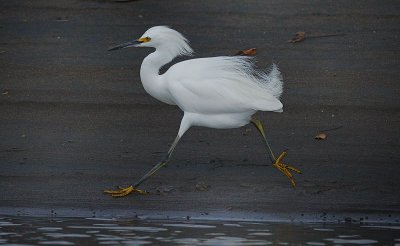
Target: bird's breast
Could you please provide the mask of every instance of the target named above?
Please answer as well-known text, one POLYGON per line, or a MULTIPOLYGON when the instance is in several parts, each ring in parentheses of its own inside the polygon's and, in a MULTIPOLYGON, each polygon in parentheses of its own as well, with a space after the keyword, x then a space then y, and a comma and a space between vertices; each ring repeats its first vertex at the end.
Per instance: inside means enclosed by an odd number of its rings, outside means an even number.
POLYGON ((152 81, 147 81, 142 79, 142 83, 144 88, 146 92, 154 98, 164 103, 172 105, 176 105, 169 92, 163 83, 159 83, 152 81))

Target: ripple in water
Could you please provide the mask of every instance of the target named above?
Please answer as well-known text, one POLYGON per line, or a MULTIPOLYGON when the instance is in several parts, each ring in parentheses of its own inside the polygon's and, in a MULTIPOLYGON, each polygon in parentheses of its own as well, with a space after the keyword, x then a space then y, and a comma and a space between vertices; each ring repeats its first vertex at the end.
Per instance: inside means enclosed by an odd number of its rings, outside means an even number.
POLYGON ((149 220, 88 219, 60 218, 56 220, 48 218, 12 217, 2 217, 0 221, 0 245, 93 245, 171 245, 294 245, 329 245, 333 244, 344 245, 400 245, 400 240, 398 233, 400 226, 391 224, 392 225, 364 224, 360 225, 348 224, 313 224, 242 222, 205 221, 149 220))

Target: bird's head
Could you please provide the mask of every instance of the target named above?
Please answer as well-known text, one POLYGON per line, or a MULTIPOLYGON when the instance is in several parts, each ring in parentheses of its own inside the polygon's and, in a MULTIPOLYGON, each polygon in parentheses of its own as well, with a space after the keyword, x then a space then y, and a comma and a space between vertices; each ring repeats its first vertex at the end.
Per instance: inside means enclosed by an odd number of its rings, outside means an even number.
POLYGON ((170 52, 176 55, 192 55, 193 51, 189 44, 188 40, 184 36, 178 32, 168 27, 164 26, 156 26, 149 29, 138 39, 118 45, 109 49, 111 51, 131 47, 150 47, 170 52))

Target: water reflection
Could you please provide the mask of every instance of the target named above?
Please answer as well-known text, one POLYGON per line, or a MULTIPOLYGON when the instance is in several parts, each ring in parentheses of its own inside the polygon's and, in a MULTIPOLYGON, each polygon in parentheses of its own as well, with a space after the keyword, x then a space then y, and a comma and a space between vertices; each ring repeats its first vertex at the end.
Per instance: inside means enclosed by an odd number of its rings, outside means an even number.
POLYGON ((15 245, 126 245, 264 245, 400 245, 399 231, 400 225, 354 224, 310 224, 276 223, 225 222, 217 221, 191 221, 134 220, 57 218, 58 219, 23 217, 5 217, 0 219, 0 244, 15 245))

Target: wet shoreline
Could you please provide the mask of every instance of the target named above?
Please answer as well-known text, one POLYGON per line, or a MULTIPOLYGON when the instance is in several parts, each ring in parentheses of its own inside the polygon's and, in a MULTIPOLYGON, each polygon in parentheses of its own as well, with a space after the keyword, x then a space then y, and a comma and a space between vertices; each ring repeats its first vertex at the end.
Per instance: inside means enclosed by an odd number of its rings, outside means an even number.
POLYGON ((374 244, 385 245, 390 244, 397 245, 400 241, 398 234, 400 225, 364 223, 359 224, 343 223, 276 223, 241 221, 176 220, 127 219, 73 218, 43 218, 19 216, 11 217, 0 217, 0 244, 37 245, 47 244, 54 245, 92 245, 105 244, 144 245, 148 244, 155 245, 267 245, 330 245, 335 244, 370 245, 374 244))
POLYGON ((287 213, 272 213, 244 211, 237 211, 217 210, 206 212, 199 212, 195 210, 174 211, 113 209, 100 210, 90 209, 66 208, 54 208, 50 209, 38 208, 26 208, 21 207, 13 208, 0 207, 0 215, 7 216, 37 217, 40 218, 87 218, 110 219, 116 218, 123 219, 130 219, 173 220, 202 220, 214 222, 217 221, 238 221, 261 222, 284 223, 336 223, 340 224, 345 223, 353 223, 357 224, 364 223, 400 224, 400 215, 394 211, 373 211, 375 212, 368 211, 363 213, 359 211, 347 212, 305 212, 299 213, 295 212, 287 213))

